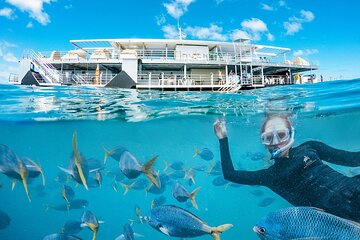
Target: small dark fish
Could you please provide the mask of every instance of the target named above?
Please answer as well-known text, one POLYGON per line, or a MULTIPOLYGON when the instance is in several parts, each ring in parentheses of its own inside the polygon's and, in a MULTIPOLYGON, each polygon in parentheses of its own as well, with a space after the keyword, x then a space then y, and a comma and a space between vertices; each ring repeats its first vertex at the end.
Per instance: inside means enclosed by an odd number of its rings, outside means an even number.
POLYGON ((208 165, 199 165, 194 167, 193 167, 196 171, 203 172, 204 172, 208 169, 208 165))
POLYGON ((134 240, 136 236, 137 237, 144 237, 141 235, 133 232, 133 230, 129 224, 124 224, 123 229, 123 234, 122 234, 115 239, 116 240, 134 240))
POLYGON ((89 171, 92 172, 101 170, 105 169, 105 164, 100 161, 100 160, 94 158, 91 158, 87 159, 89 171))
POLYGON ((108 157, 110 157, 114 159, 116 161, 120 161, 121 156, 122 156, 125 151, 129 151, 127 149, 121 146, 118 146, 109 151, 104 148, 105 153, 104 160, 104 164, 106 164, 108 157))
POLYGON ((243 186, 242 184, 234 183, 230 183, 229 186, 235 188, 239 188, 243 186))
POLYGON ((264 195, 264 192, 262 190, 258 189, 253 189, 255 190, 252 190, 249 192, 255 196, 260 197, 264 195))
POLYGON ((84 212, 81 218, 82 223, 86 225, 87 227, 93 231, 93 235, 92 240, 95 240, 99 229, 99 222, 95 215, 91 212, 87 210, 87 211, 84 212))
POLYGON ((46 210, 50 208, 59 211, 67 211, 77 209, 83 209, 87 207, 89 203, 87 200, 81 199, 75 199, 69 202, 70 203, 65 203, 54 206, 48 205, 46 206, 46 210))
POLYGON ((66 202, 68 203, 74 199, 75 197, 75 193, 73 189, 70 186, 64 185, 62 187, 61 195, 66 202))
POLYGON ((68 220, 64 225, 61 230, 61 233, 67 234, 71 235, 79 233, 82 229, 81 225, 82 223, 81 221, 75 220, 68 220))
POLYGON ((145 219, 149 225, 158 231, 166 235, 173 237, 185 238, 189 238, 201 236, 207 234, 211 234, 214 240, 220 240, 220 234, 228 229, 233 226, 231 224, 227 224, 221 225, 217 227, 211 227, 198 217, 186 210, 176 206, 170 205, 164 205, 156 207, 151 210, 149 215, 145 217, 145 219))
POLYGON ((189 199, 194 207, 198 210, 198 206, 195 199, 196 195, 200 189, 200 187, 197 188, 190 193, 181 183, 178 182, 174 185, 172 193, 175 199, 180 202, 185 202, 189 199))
POLYGON ((210 149, 206 148, 204 148, 200 150, 196 149, 196 147, 194 147, 195 149, 195 153, 193 157, 196 157, 198 155, 203 159, 207 161, 209 161, 213 159, 214 158, 214 154, 213 153, 210 149))
POLYGON ((54 180, 56 181, 54 182, 63 183, 67 183, 69 178, 68 179, 68 175, 64 172, 62 171, 58 171, 57 175, 54 180))
POLYGON ((181 161, 176 161, 169 163, 165 161, 164 160, 165 165, 165 169, 163 171, 165 172, 168 168, 172 168, 174 170, 183 170, 184 168, 184 163, 181 161))
POLYGON ((217 176, 217 177, 213 179, 212 184, 215 186, 222 186, 228 184, 229 182, 228 180, 224 179, 223 175, 221 175, 217 176))
POLYGON ((259 205, 257 206, 261 207, 265 207, 271 204, 275 199, 276 198, 268 197, 266 198, 265 198, 257 204, 259 205))
POLYGON ((89 202, 87 200, 83 199, 75 199, 71 201, 70 204, 70 209, 82 209, 86 208, 89 204, 89 202))
POLYGON ((0 229, 4 229, 7 228, 10 224, 11 220, 7 213, 6 213, 1 210, 0 211, 0 229))
POLYGON ((314 208, 308 207, 289 207, 287 208, 283 208, 269 214, 258 222, 254 227, 253 230, 261 240, 266 240, 289 239, 324 240, 342 239, 353 240, 360 240, 360 228, 359 224, 336 216, 314 208))
POLYGON ((55 234, 51 234, 44 237, 43 240, 82 240, 81 238, 74 236, 61 233, 53 233, 55 234))
POLYGON ((141 215, 141 209, 138 205, 134 205, 136 206, 134 207, 136 215, 139 220, 140 223, 143 224, 143 219, 142 221, 143 217, 141 215))
POLYGON ((158 197, 152 200, 151 204, 151 208, 152 208, 163 205, 166 201, 166 197, 165 196, 162 196, 158 197))
POLYGON ((185 176, 185 171, 183 170, 176 170, 168 173, 167 174, 170 178, 175 179, 184 178, 185 176))
POLYGON ((168 175, 164 174, 160 174, 157 179, 158 182, 160 186, 160 188, 159 188, 152 184, 146 191, 148 193, 157 194, 161 194, 165 192, 166 188, 166 186, 172 183, 172 181, 168 175))

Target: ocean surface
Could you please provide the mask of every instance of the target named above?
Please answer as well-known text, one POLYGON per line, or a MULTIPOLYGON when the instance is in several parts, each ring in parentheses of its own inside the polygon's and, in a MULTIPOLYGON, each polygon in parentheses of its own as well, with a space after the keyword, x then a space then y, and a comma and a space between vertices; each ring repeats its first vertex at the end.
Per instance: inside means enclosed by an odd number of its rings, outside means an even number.
MULTIPOLYGON (((212 226, 230 223, 234 227, 220 235, 223 240, 241 239, 246 240, 258 239, 252 229, 259 219, 274 210, 291 205, 266 187, 232 184, 221 181, 219 144, 213 130, 213 122, 219 118, 225 119, 228 133, 231 154, 235 167, 249 170, 256 170, 268 167, 270 156, 260 141, 259 133, 266 114, 276 112, 289 114, 296 130, 295 146, 309 140, 318 140, 337 148, 352 151, 360 151, 360 80, 336 81, 307 85, 280 86, 244 91, 234 94, 224 94, 209 92, 177 92, 145 91, 76 87, 41 88, 26 86, 0 85, 0 144, 6 145, 19 157, 27 156, 42 167, 46 182, 43 187, 40 175, 29 184, 30 203, 20 180, 12 191, 12 180, 0 173, 0 210, 7 213, 11 219, 10 226, 0 230, 0 240, 40 239, 49 234, 59 232, 67 220, 79 220, 85 210, 89 210, 102 222, 97 236, 99 240, 114 239, 123 232, 123 225, 134 219, 133 230, 148 239, 166 240, 171 238, 155 230, 147 224, 140 223, 135 211, 136 206, 142 210, 140 215, 145 216, 150 211, 152 200, 161 196, 166 198, 165 204, 172 204, 187 209, 212 226), (72 137, 76 131, 78 148, 85 158, 103 162, 105 149, 122 146, 129 150, 142 164, 153 157, 158 156, 153 169, 170 176, 163 194, 145 193, 150 185, 145 176, 139 176, 143 184, 132 188, 124 195, 123 183, 129 185, 134 182, 119 174, 118 162, 109 157, 105 169, 101 170, 102 179, 101 186, 87 190, 59 170, 58 166, 68 167, 72 152, 72 137), (74 189, 76 199, 86 199, 89 203, 86 208, 57 211, 54 207, 65 203, 60 191, 65 183, 74 189), (192 207, 190 201, 183 203, 176 200, 171 193, 175 182, 181 182, 190 192, 201 186, 196 198, 199 209, 192 207), (195 149, 208 149, 215 155, 209 162, 198 155, 194 157, 195 149), (184 179, 184 171, 195 168, 195 184, 190 184, 188 179, 184 179), (166 164, 183 162, 183 170, 166 169, 166 164)), ((88 228, 75 235, 85 239, 92 239, 92 233, 88 228)), ((355 174, 351 169, 332 165, 336 169, 348 175, 355 174)), ((209 234, 195 239, 212 239, 209 234)))

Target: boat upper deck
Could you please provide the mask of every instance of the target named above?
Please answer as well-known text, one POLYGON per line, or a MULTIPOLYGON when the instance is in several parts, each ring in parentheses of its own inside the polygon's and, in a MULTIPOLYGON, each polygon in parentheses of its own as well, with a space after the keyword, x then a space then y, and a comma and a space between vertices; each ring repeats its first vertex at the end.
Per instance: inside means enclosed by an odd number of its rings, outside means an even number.
MULTIPOLYGON (((123 60, 128 58, 141 59, 143 64, 166 64, 187 63, 199 65, 220 64, 220 65, 253 64, 260 64, 267 67, 291 67, 297 72, 312 69, 317 69, 317 66, 299 58, 295 58, 291 61, 286 58, 286 54, 290 52, 289 48, 252 44, 244 42, 224 42, 189 40, 159 39, 95 39, 93 40, 71 40, 70 42, 75 48, 74 50, 64 51, 53 51, 41 52, 41 55, 48 60, 51 64, 68 63, 89 64, 93 63, 112 64, 121 64, 123 60)), ((25 51, 25 58, 27 54, 25 51)))

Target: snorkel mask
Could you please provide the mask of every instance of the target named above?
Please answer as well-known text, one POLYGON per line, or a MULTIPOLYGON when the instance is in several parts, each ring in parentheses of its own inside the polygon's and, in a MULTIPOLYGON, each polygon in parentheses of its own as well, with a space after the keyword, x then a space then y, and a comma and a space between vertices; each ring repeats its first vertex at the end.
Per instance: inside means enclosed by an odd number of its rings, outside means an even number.
POLYGON ((290 131, 288 128, 281 129, 279 130, 265 131, 265 132, 261 134, 261 140, 263 144, 267 146, 272 145, 275 137, 278 143, 282 143, 287 141, 289 142, 285 145, 281 147, 276 148, 272 150, 271 151, 271 159, 276 158, 286 151, 290 149, 294 142, 295 129, 292 126, 290 131))

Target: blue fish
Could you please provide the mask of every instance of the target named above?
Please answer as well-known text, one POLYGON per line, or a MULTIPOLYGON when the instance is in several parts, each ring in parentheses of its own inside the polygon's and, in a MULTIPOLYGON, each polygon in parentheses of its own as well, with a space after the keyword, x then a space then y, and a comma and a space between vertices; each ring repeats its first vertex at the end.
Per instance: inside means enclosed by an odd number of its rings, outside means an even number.
POLYGON ((191 238, 201 236, 207 234, 211 234, 214 240, 219 240, 221 233, 229 229, 233 225, 229 224, 226 224, 215 227, 211 227, 198 217, 190 212, 182 208, 176 206, 170 205, 164 205, 153 208, 150 212, 149 215, 144 218, 149 225, 158 231, 164 234, 172 237, 187 238, 191 238))
POLYGON ((105 156, 104 161, 105 163, 108 156, 115 158, 113 159, 119 162, 119 168, 121 171, 127 178, 132 179, 137 178, 142 172, 149 180, 149 181, 159 188, 161 188, 154 177, 156 174, 152 168, 152 167, 156 160, 158 156, 154 157, 144 164, 143 164, 137 159, 136 159, 134 155, 124 148, 122 147, 118 147, 114 149, 109 151, 105 150, 105 156))
POLYGON ((89 167, 87 159, 79 152, 77 142, 77 137, 76 132, 74 132, 72 140, 72 154, 70 160, 70 164, 68 169, 58 166, 58 168, 66 173, 70 174, 77 183, 83 184, 87 191, 88 190, 87 181, 87 180, 89 173, 89 167))
POLYGON ((81 238, 71 235, 64 234, 62 233, 53 233, 55 234, 51 234, 44 237, 43 240, 82 240, 81 238))
POLYGON ((61 194, 65 201, 68 203, 74 199, 75 197, 75 193, 73 189, 70 186, 64 185, 63 184, 61 194))
POLYGON ((216 178, 214 178, 212 182, 214 186, 221 186, 229 183, 229 181, 225 179, 224 179, 223 175, 221 175, 217 176, 216 178))
POLYGON ((264 192, 261 190, 259 189, 255 189, 249 192, 255 196, 260 197, 264 195, 264 192))
POLYGON ((214 158, 214 154, 213 153, 210 149, 206 148, 204 148, 200 150, 199 150, 195 147, 194 146, 195 152, 195 153, 193 157, 195 157, 199 155, 201 158, 207 161, 209 161, 213 159, 214 158))
POLYGON ((64 225, 61 230, 61 233, 68 234, 70 235, 79 233, 82 229, 81 225, 82 223, 81 221, 75 220, 68 220, 64 225))
POLYGON ((258 222, 254 227, 253 230, 261 240, 294 239, 328 240, 338 239, 355 240, 360 240, 360 228, 359 224, 336 216, 314 208, 308 207, 289 207, 287 208, 283 208, 269 214, 258 222))
POLYGON ((198 206, 195 199, 196 195, 200 189, 200 187, 197 188, 190 193, 181 183, 178 182, 174 185, 172 193, 175 199, 180 202, 185 202, 189 199, 194 207, 198 210, 198 206))
POLYGON ((142 235, 135 233, 134 232, 130 225, 128 224, 124 224, 123 227, 123 233, 114 240, 134 240, 136 235, 137 238, 138 237, 143 237, 142 235))
POLYGON ((265 207, 271 204, 275 199, 276 198, 268 197, 266 198, 265 198, 258 203, 258 206, 261 207, 265 207))
POLYGON ((166 197, 164 196, 160 196, 160 197, 153 199, 151 203, 151 208, 152 208, 163 205, 166 201, 166 197))
POLYGON ((81 226, 86 226, 93 231, 93 235, 92 240, 94 240, 96 239, 99 228, 99 222, 97 218, 91 211, 88 210, 84 212, 81 218, 82 224, 81 226))
POLYGON ((11 219, 10 218, 7 213, 4 212, 0 210, 0 229, 4 229, 8 227, 10 224, 11 219))
POLYGON ((22 159, 17 156, 8 146, 0 144, 0 173, 2 173, 8 176, 9 178, 13 179, 13 187, 16 182, 16 180, 21 180, 23 184, 25 192, 30 203, 31 201, 27 185, 27 181, 29 173, 29 171, 26 166, 22 159))

